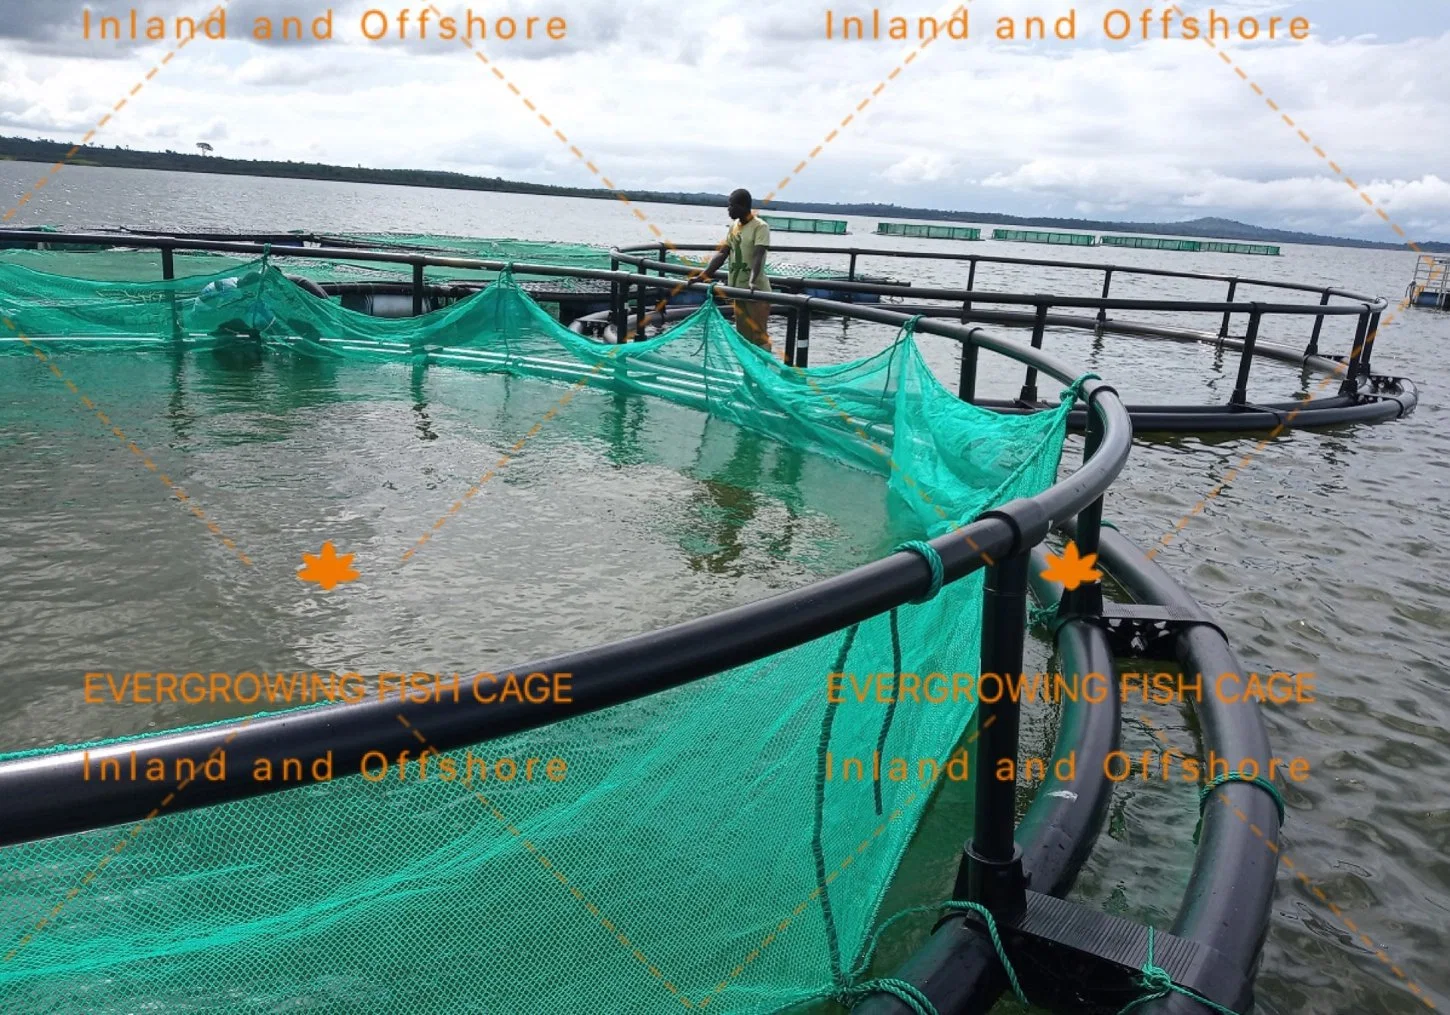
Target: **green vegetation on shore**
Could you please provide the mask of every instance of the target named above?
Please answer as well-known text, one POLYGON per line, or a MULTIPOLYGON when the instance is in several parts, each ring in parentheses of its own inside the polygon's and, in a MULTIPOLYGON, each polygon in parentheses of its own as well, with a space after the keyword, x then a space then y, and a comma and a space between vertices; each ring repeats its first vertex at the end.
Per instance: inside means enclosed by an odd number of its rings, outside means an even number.
MULTIPOLYGON (((613 193, 605 189, 538 184, 435 170, 379 169, 302 162, 237 159, 173 152, 134 151, 129 149, 79 146, 75 156, 67 159, 73 145, 61 142, 0 136, 0 161, 19 161, 231 175, 285 178, 614 200, 613 193)), ((771 201, 772 210, 944 221, 1029 226, 1270 242, 1385 249, 1410 249, 1408 244, 1372 241, 1260 227, 1222 218, 1207 217, 1172 223, 1137 222, 1026 216, 905 207, 889 204, 847 204, 771 201)), ((636 201, 673 204, 724 206, 725 195, 629 190, 628 195, 636 201)), ((1420 251, 1450 251, 1450 243, 1417 243, 1420 251)))

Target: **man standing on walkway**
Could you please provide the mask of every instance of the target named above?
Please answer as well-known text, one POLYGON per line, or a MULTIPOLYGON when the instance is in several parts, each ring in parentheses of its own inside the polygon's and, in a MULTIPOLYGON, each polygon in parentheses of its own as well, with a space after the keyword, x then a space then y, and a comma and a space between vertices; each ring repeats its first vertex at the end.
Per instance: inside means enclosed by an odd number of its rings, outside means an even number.
MULTIPOLYGON (((717 251, 700 277, 707 282, 729 257, 727 284, 733 288, 748 288, 766 292, 772 291, 765 270, 765 259, 769 243, 769 227, 752 209, 752 197, 746 189, 737 189, 729 195, 728 214, 736 221, 729 231, 721 250, 717 251)), ((732 300, 736 328, 744 338, 758 346, 774 351, 767 333, 770 303, 754 300, 732 300)))

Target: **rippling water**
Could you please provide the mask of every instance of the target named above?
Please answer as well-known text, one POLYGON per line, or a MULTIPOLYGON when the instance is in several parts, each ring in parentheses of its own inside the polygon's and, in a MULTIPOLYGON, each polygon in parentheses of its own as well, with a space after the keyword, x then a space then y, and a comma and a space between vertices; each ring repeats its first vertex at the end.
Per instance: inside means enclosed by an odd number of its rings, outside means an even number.
MULTIPOLYGON (((587 644, 767 595, 881 552, 880 481, 797 455, 683 410, 584 394, 410 565, 397 558, 556 396, 546 385, 400 367, 227 364, 136 355, 67 361, 76 383, 105 391, 142 446, 156 449, 257 566, 240 578, 234 561, 46 375, 12 358, 0 388, 0 556, 4 577, 0 750, 206 719, 205 713, 78 705, 79 672, 167 665, 458 666, 587 644), (382 581, 319 597, 291 577, 300 549, 330 537, 382 581)), ((1275 754, 1309 759, 1311 778, 1288 786, 1284 850, 1344 916, 1338 917, 1301 881, 1283 869, 1257 990, 1264 1013, 1425 1011, 1405 983, 1450 999, 1445 962, 1450 901, 1446 632, 1450 627, 1447 391, 1450 315, 1412 308, 1383 328, 1375 347, 1376 371, 1410 376, 1422 387, 1419 410, 1407 420, 1276 437, 1141 439, 1105 511, 1138 546, 1149 547, 1249 453, 1256 456, 1157 559, 1216 615, 1248 668, 1316 672, 1318 701, 1264 709, 1275 754)), ((25 209, 23 223, 189 229, 408 231, 617 243, 648 239, 625 208, 609 202, 70 167, 25 209)), ((1197 795, 1184 784, 1132 781, 1118 787, 1107 831, 1080 878, 1076 897, 1160 926, 1170 923, 1189 872, 1197 795)), ((1166 267, 1336 285, 1398 299, 1414 266, 1410 253, 1288 246, 1281 258, 868 237, 873 223, 853 218, 847 238, 800 237, 802 243, 975 252, 1166 267)), ((1129 401, 1226 401, 1238 360, 1203 346, 1051 332, 1048 349, 1111 380, 1129 401)), ((956 829, 944 798, 903 869, 904 895, 936 895, 950 885, 956 829)), ((1099 282, 1048 269, 982 267, 977 286, 1096 295, 1099 282)), ((813 363, 839 361, 880 349, 890 329, 855 323, 813 328, 813 363)), ((647 212, 675 242, 715 241, 725 226, 723 211, 656 205, 647 212)), ((863 260, 861 270, 927 283, 963 284, 966 266, 863 260)), ((1249 397, 1287 400, 1313 386, 1296 368, 1257 364, 1249 397)), ((1220 284, 1115 280, 1114 294, 1220 299, 1220 284)), ((1167 706, 1134 708, 1187 751, 1196 743, 1189 714, 1167 706)), ((984 357, 984 392, 1015 395, 1021 370, 984 357)), ((19 193, 43 167, 0 162, 0 187, 19 193)), ((928 338, 929 359, 948 381, 957 377, 955 346, 928 338)), ((1350 326, 1328 324, 1321 346, 1347 352, 1350 326)), ((1129 723, 1123 745, 1130 753, 1154 746, 1150 733, 1129 723)), ((1277 323, 1264 337, 1301 346, 1304 330, 1277 323)), ((1048 717, 1034 716, 1023 749, 1041 750, 1048 717)))

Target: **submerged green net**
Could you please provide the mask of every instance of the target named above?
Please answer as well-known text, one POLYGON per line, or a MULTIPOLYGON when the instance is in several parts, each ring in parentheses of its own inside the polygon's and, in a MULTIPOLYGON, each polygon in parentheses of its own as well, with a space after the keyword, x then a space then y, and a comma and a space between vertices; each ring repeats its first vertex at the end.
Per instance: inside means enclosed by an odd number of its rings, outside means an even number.
MULTIPOLYGON (((962 768, 949 766, 972 716, 971 701, 860 701, 847 682, 836 704, 828 700, 827 674, 974 672, 980 655, 981 573, 943 588, 935 597, 750 664, 635 702, 451 753, 456 777, 446 780, 439 757, 421 779, 415 762, 377 782, 338 770, 331 781, 196 811, 0 849, 0 1010, 64 1012, 666 1012, 687 1009, 766 1013, 839 990, 862 958, 884 895, 934 788, 962 768), (488 777, 462 781, 470 759, 488 759, 488 777), (568 766, 558 782, 543 774, 556 756, 568 766), (500 779, 499 758, 515 760, 514 779, 500 779)), ((0 312, 51 356, 78 348, 191 349, 212 354, 369 358, 501 372, 569 386, 586 384, 688 404, 781 440, 889 476, 890 508, 922 535, 938 535, 1011 498, 1038 493, 1055 478, 1069 407, 1028 416, 1000 416, 960 402, 932 376, 908 327, 889 348, 864 360, 797 371, 741 339, 711 303, 655 340, 607 347, 562 328, 508 276, 457 305, 411 320, 370 319, 300 290, 265 259, 222 274, 141 285, 66 279, 0 263, 0 312)), ((0 349, 28 351, 9 330, 0 349)), ((13 356, 0 369, 37 369, 13 356)), ((158 807, 176 784, 157 783, 158 807)), ((304 763, 327 752, 320 740, 304 763)), ((129 742, 145 758, 145 738, 129 742)))

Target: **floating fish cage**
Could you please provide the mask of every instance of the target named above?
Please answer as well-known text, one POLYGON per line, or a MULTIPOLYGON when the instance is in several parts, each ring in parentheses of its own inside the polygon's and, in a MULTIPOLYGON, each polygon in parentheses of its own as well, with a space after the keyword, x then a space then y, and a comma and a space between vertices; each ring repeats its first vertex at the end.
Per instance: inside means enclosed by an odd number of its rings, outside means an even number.
MULTIPOLYGON (((1201 428, 1285 414, 1236 394, 1228 407, 1127 407, 1109 383, 1043 349, 1045 324, 1239 345, 1242 389, 1264 316, 1313 322, 1347 315, 1362 324, 1340 397, 1293 404, 1310 420, 1385 419, 1414 407, 1410 394, 1368 395, 1369 349, 1384 301, 1315 286, 1231 279, 1228 301, 1121 300, 1005 291, 889 285, 857 276, 857 259, 931 257, 978 266, 1033 264, 1093 273, 1217 277, 1116 266, 854 249, 841 290, 906 301, 878 307, 808 296, 817 279, 784 277, 770 294, 692 282, 654 246, 606 252, 626 270, 463 256, 405 245, 290 244, 283 253, 251 240, 62 233, 58 240, 159 254, 160 277, 105 280, 38 270, 37 262, 0 256, 0 368, 66 398, 70 373, 102 379, 121 358, 180 379, 198 357, 219 356, 231 371, 334 377, 338 364, 376 364, 375 379, 413 391, 425 374, 534 392, 549 411, 510 420, 519 433, 566 425, 571 402, 597 388, 610 406, 638 401, 729 424, 805 461, 830 461, 875 483, 852 511, 875 510, 894 533, 866 563, 770 597, 638 635, 490 667, 490 675, 568 675, 569 695, 486 700, 455 674, 453 693, 386 696, 385 673, 360 697, 0 756, 0 861, 8 872, 4 932, 16 944, 0 972, 3 1011, 276 1010, 427 1012, 712 1011, 755 1014, 831 999, 866 1014, 985 1012, 1006 989, 1055 1013, 1169 1009, 1162 985, 1225 1010, 1247 1011, 1273 901, 1284 802, 1267 778, 1272 750, 1256 703, 1190 696, 1203 756, 1235 759, 1206 785, 1191 878, 1169 932, 1067 898, 1109 815, 1122 718, 1119 693, 1062 697, 1051 756, 1019 822, 1020 695, 905 698, 907 675, 929 683, 946 660, 976 676, 1021 674, 1029 628, 1052 647, 1062 671, 1116 681, 1148 660, 1178 659, 1187 673, 1246 673, 1213 616, 1124 535, 1103 524, 1141 417, 1178 417, 1201 428), (885 901, 932 800, 946 800, 953 887, 894 913, 885 901), (784 360, 742 340, 712 297, 694 308, 668 306, 679 290, 767 302, 787 323, 784 360), (812 320, 854 320, 897 329, 884 350, 849 364, 808 365, 812 320), (1115 603, 1094 579, 1064 587, 1050 578, 1045 542, 1052 532, 1075 541, 1133 601, 1115 603), (877 979, 868 973, 879 934, 917 910, 940 916, 906 959, 877 979), (977 359, 986 352, 1024 369, 1022 398, 1000 406, 976 397, 977 359), (488 758, 552 754, 529 789, 495 765, 482 788, 438 776, 488 758), (1119 317, 1208 310, 1248 323, 1239 341, 1119 317), (594 340, 556 308, 590 286, 607 292, 612 341, 594 340), (372 316, 347 308, 341 297, 408 285, 411 317, 372 316), (918 339, 960 343, 962 374, 954 392, 927 368, 918 339), (827 676, 885 674, 903 694, 832 695, 827 676), (1234 303, 1238 283, 1323 301, 1234 303), (1075 417, 1088 434, 1081 462, 1063 466, 1062 446, 1075 417), (904 781, 872 757, 924 759, 904 781), (1034 328, 1030 345, 981 326, 979 321, 1034 328), (279 756, 300 761, 292 777, 257 779, 279 756), (833 775, 842 754, 866 759, 855 778, 833 775), (1038 377, 1066 388, 1056 404, 1038 398, 1038 377), (971 785, 971 805, 946 798, 954 781, 971 785), (95 778, 137 768, 162 778, 95 778), (549 785, 564 754, 571 781, 549 785), (178 273, 212 258, 211 272, 178 273)), ((414 548, 433 553, 497 487, 440 475, 429 480, 442 518, 414 548)), ((197 540, 226 539, 178 493, 173 510, 197 540)), ((625 405, 602 435, 617 440, 644 419, 625 405)), ((122 436, 121 466, 148 470, 146 451, 122 436)), ((505 471, 528 436, 491 468, 505 471)), ((389 571, 370 597, 404 579, 389 571)), ((183 457, 166 488, 186 483, 183 457)), ((1307 370, 1335 362, 1303 354, 1307 370)))
POLYGON ((974 227, 911 223, 879 222, 876 230, 877 234, 936 239, 948 239, 973 241, 981 239, 981 229, 974 227))
POLYGON ((1199 249, 1204 252, 1216 252, 1268 256, 1280 256, 1280 247, 1273 245, 1206 240, 1200 242, 1199 249))
POLYGON ((1441 309, 1450 309, 1450 257, 1422 255, 1417 258, 1415 273, 1406 290, 1405 298, 1411 305, 1441 309))
POLYGON ((822 233, 836 235, 843 235, 847 233, 847 220, 840 220, 794 217, 762 214, 761 217, 771 229, 788 232, 822 233))
POLYGON ((1105 234, 1099 237, 1101 245, 1133 248, 1184 251, 1198 251, 1202 249, 1200 241, 1194 240, 1163 237, 1148 237, 1105 234))
POLYGON ((1194 252, 1217 252, 1273 256, 1280 255, 1279 247, 1268 245, 1160 237, 1127 236, 1104 234, 1099 238, 1102 245, 1110 246, 1194 252))
POLYGON ((992 231, 991 239, 1033 243, 1082 246, 1092 246, 1096 242, 1093 234, 1088 234, 1054 231, 1044 231, 997 228, 992 231))

